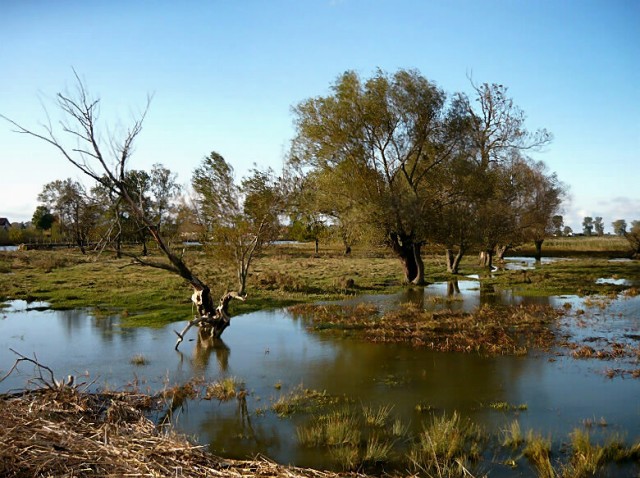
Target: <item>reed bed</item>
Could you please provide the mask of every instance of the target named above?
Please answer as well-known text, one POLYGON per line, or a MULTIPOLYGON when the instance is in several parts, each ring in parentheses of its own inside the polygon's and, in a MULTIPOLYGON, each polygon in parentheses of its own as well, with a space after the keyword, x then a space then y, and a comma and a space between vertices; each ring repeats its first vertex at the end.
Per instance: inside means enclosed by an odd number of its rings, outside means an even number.
POLYGON ((336 304, 325 305, 305 304, 293 306, 289 309, 293 315, 307 320, 310 328, 317 331, 355 335, 369 341, 383 343, 407 343, 443 352, 479 353, 486 355, 526 355, 530 348, 547 349, 556 341, 551 327, 564 311, 546 306, 524 305, 505 307, 482 307, 472 313, 451 311, 429 312, 409 303, 397 309, 382 315, 376 307, 369 305, 347 306, 336 304))
POLYGON ((65 386, 55 389, 51 388, 0 395, 0 477, 85 477, 113 477, 117 476, 138 477, 272 477, 295 478, 299 477, 332 478, 340 476, 363 477, 356 473, 337 473, 283 466, 262 458, 251 461, 241 461, 222 459, 211 454, 170 429, 157 427, 149 417, 166 403, 163 398, 128 392, 108 393, 93 393, 81 392, 72 387, 65 386))

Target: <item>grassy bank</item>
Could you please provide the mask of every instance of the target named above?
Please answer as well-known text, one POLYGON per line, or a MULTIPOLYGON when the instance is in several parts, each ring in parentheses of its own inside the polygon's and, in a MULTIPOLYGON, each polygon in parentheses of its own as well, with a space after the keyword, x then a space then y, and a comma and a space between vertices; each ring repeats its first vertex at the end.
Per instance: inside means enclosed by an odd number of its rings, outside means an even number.
MULTIPOLYGON (((184 320, 192 315, 191 288, 180 278, 168 272, 135 264, 129 259, 117 259, 110 255, 84 256, 73 250, 54 251, 21 251, 0 253, 0 300, 17 299, 49 302, 54 309, 90 308, 96 315, 120 314, 131 325, 162 325, 172 321, 184 320)), ((383 249, 355 249, 351 256, 345 258, 338 247, 322 249, 320 255, 315 255, 311 244, 273 247, 255 261, 248 282, 249 300, 243 303, 232 303, 232 312, 237 313, 317 301, 338 299, 357 294, 391 293, 403 288, 400 262, 383 249)), ((447 275, 443 255, 427 253, 424 257, 427 283, 464 278, 468 275, 478 275, 485 294, 500 289, 512 289, 522 295, 607 294, 619 291, 625 287, 614 284, 596 284, 597 278, 624 278, 635 284, 640 283, 640 261, 612 262, 604 258, 584 258, 558 261, 527 272, 503 270, 491 273, 478 267, 475 254, 464 258, 459 276, 447 275)), ((232 273, 198 250, 186 250, 184 258, 204 280, 212 286, 214 295, 220 295, 236 286, 232 273)), ((565 255, 571 255, 571 250, 565 249, 565 255)), ((565 248, 571 243, 563 242, 565 248)))

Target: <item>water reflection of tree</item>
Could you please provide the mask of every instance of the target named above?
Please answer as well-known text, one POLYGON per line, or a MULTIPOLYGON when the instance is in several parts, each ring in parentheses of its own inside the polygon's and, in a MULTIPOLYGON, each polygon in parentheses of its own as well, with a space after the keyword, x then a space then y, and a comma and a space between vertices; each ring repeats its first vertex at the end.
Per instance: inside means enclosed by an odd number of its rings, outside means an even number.
MULTIPOLYGON (((216 358, 220 372, 227 372, 229 365, 229 359, 231 351, 225 342, 220 338, 215 339, 210 337, 203 338, 199 336, 194 347, 192 357, 187 359, 195 372, 203 372, 207 370, 212 353, 215 353, 216 358)), ((177 352, 181 359, 181 362, 185 360, 185 355, 179 349, 177 352)))
POLYGON ((72 309, 66 310, 55 311, 69 339, 75 334, 80 334, 84 328, 88 330, 90 326, 97 330, 102 341, 106 343, 111 343, 117 335, 126 342, 136 341, 139 330, 135 327, 131 327, 123 331, 120 325, 120 317, 117 315, 97 316, 91 315, 86 309, 72 309))
POLYGON ((407 287, 403 292, 400 297, 401 303, 410 303, 420 308, 424 308, 425 302, 425 287, 407 287))

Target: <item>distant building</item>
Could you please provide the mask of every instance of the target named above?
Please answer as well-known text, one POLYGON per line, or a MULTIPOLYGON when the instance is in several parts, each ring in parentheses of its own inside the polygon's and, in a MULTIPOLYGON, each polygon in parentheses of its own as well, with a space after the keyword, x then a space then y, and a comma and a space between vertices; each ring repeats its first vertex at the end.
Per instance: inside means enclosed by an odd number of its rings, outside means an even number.
POLYGON ((7 219, 9 218, 0 217, 0 228, 6 231, 11 228, 11 222, 7 219))

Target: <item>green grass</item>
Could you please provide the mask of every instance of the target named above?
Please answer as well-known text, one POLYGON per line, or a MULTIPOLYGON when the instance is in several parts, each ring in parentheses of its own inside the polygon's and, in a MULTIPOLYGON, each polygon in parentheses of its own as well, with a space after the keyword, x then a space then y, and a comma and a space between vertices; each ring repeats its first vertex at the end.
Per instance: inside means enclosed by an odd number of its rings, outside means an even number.
POLYGON ((461 476, 467 476, 469 469, 479 459, 486 438, 478 426, 455 412, 451 415, 432 416, 429 422, 424 425, 417 441, 410 452, 410 460, 415 470, 424 472, 428 475, 435 476, 461 476))
POLYGON ((221 402, 226 402, 237 396, 238 388, 242 385, 235 377, 226 377, 210 384, 206 386, 204 398, 208 400, 215 399, 221 402))
MULTIPOLYGON (((121 314, 125 326, 160 326, 169 322, 187 320, 192 316, 191 287, 177 275, 132 263, 131 259, 117 259, 106 253, 99 256, 83 255, 73 250, 39 251, 0 252, 0 301, 11 299, 46 301, 55 309, 87 308, 96 315, 121 314)), ((323 247, 319 256, 314 254, 312 244, 291 246, 274 246, 254 261, 248 281, 249 301, 231 303, 232 314, 312 302, 338 299, 357 294, 391 293, 403 289, 400 262, 384 248, 355 248, 351 256, 343 256, 339 247, 323 247)), ((610 294, 624 290, 623 286, 594 283, 600 277, 624 278, 640 284, 640 261, 612 262, 602 258, 584 258, 563 260, 542 266, 525 274, 519 271, 500 271, 490 274, 478 267, 476 254, 469 254, 463 260, 458 278, 471 274, 479 274, 483 288, 512 289, 521 295, 610 294)), ((201 251, 189 249, 183 258, 203 280, 211 286, 213 295, 217 296, 236 287, 233 271, 223 268, 201 251)), ((425 277, 428 282, 445 281, 453 277, 446 272, 443 254, 437 249, 424 254, 425 277)), ((569 247, 579 247, 563 238, 556 250, 571 254, 569 247)), ((612 246, 616 238, 594 238, 591 249, 601 240, 612 246)), ((156 254, 155 260, 164 260, 156 254)))

